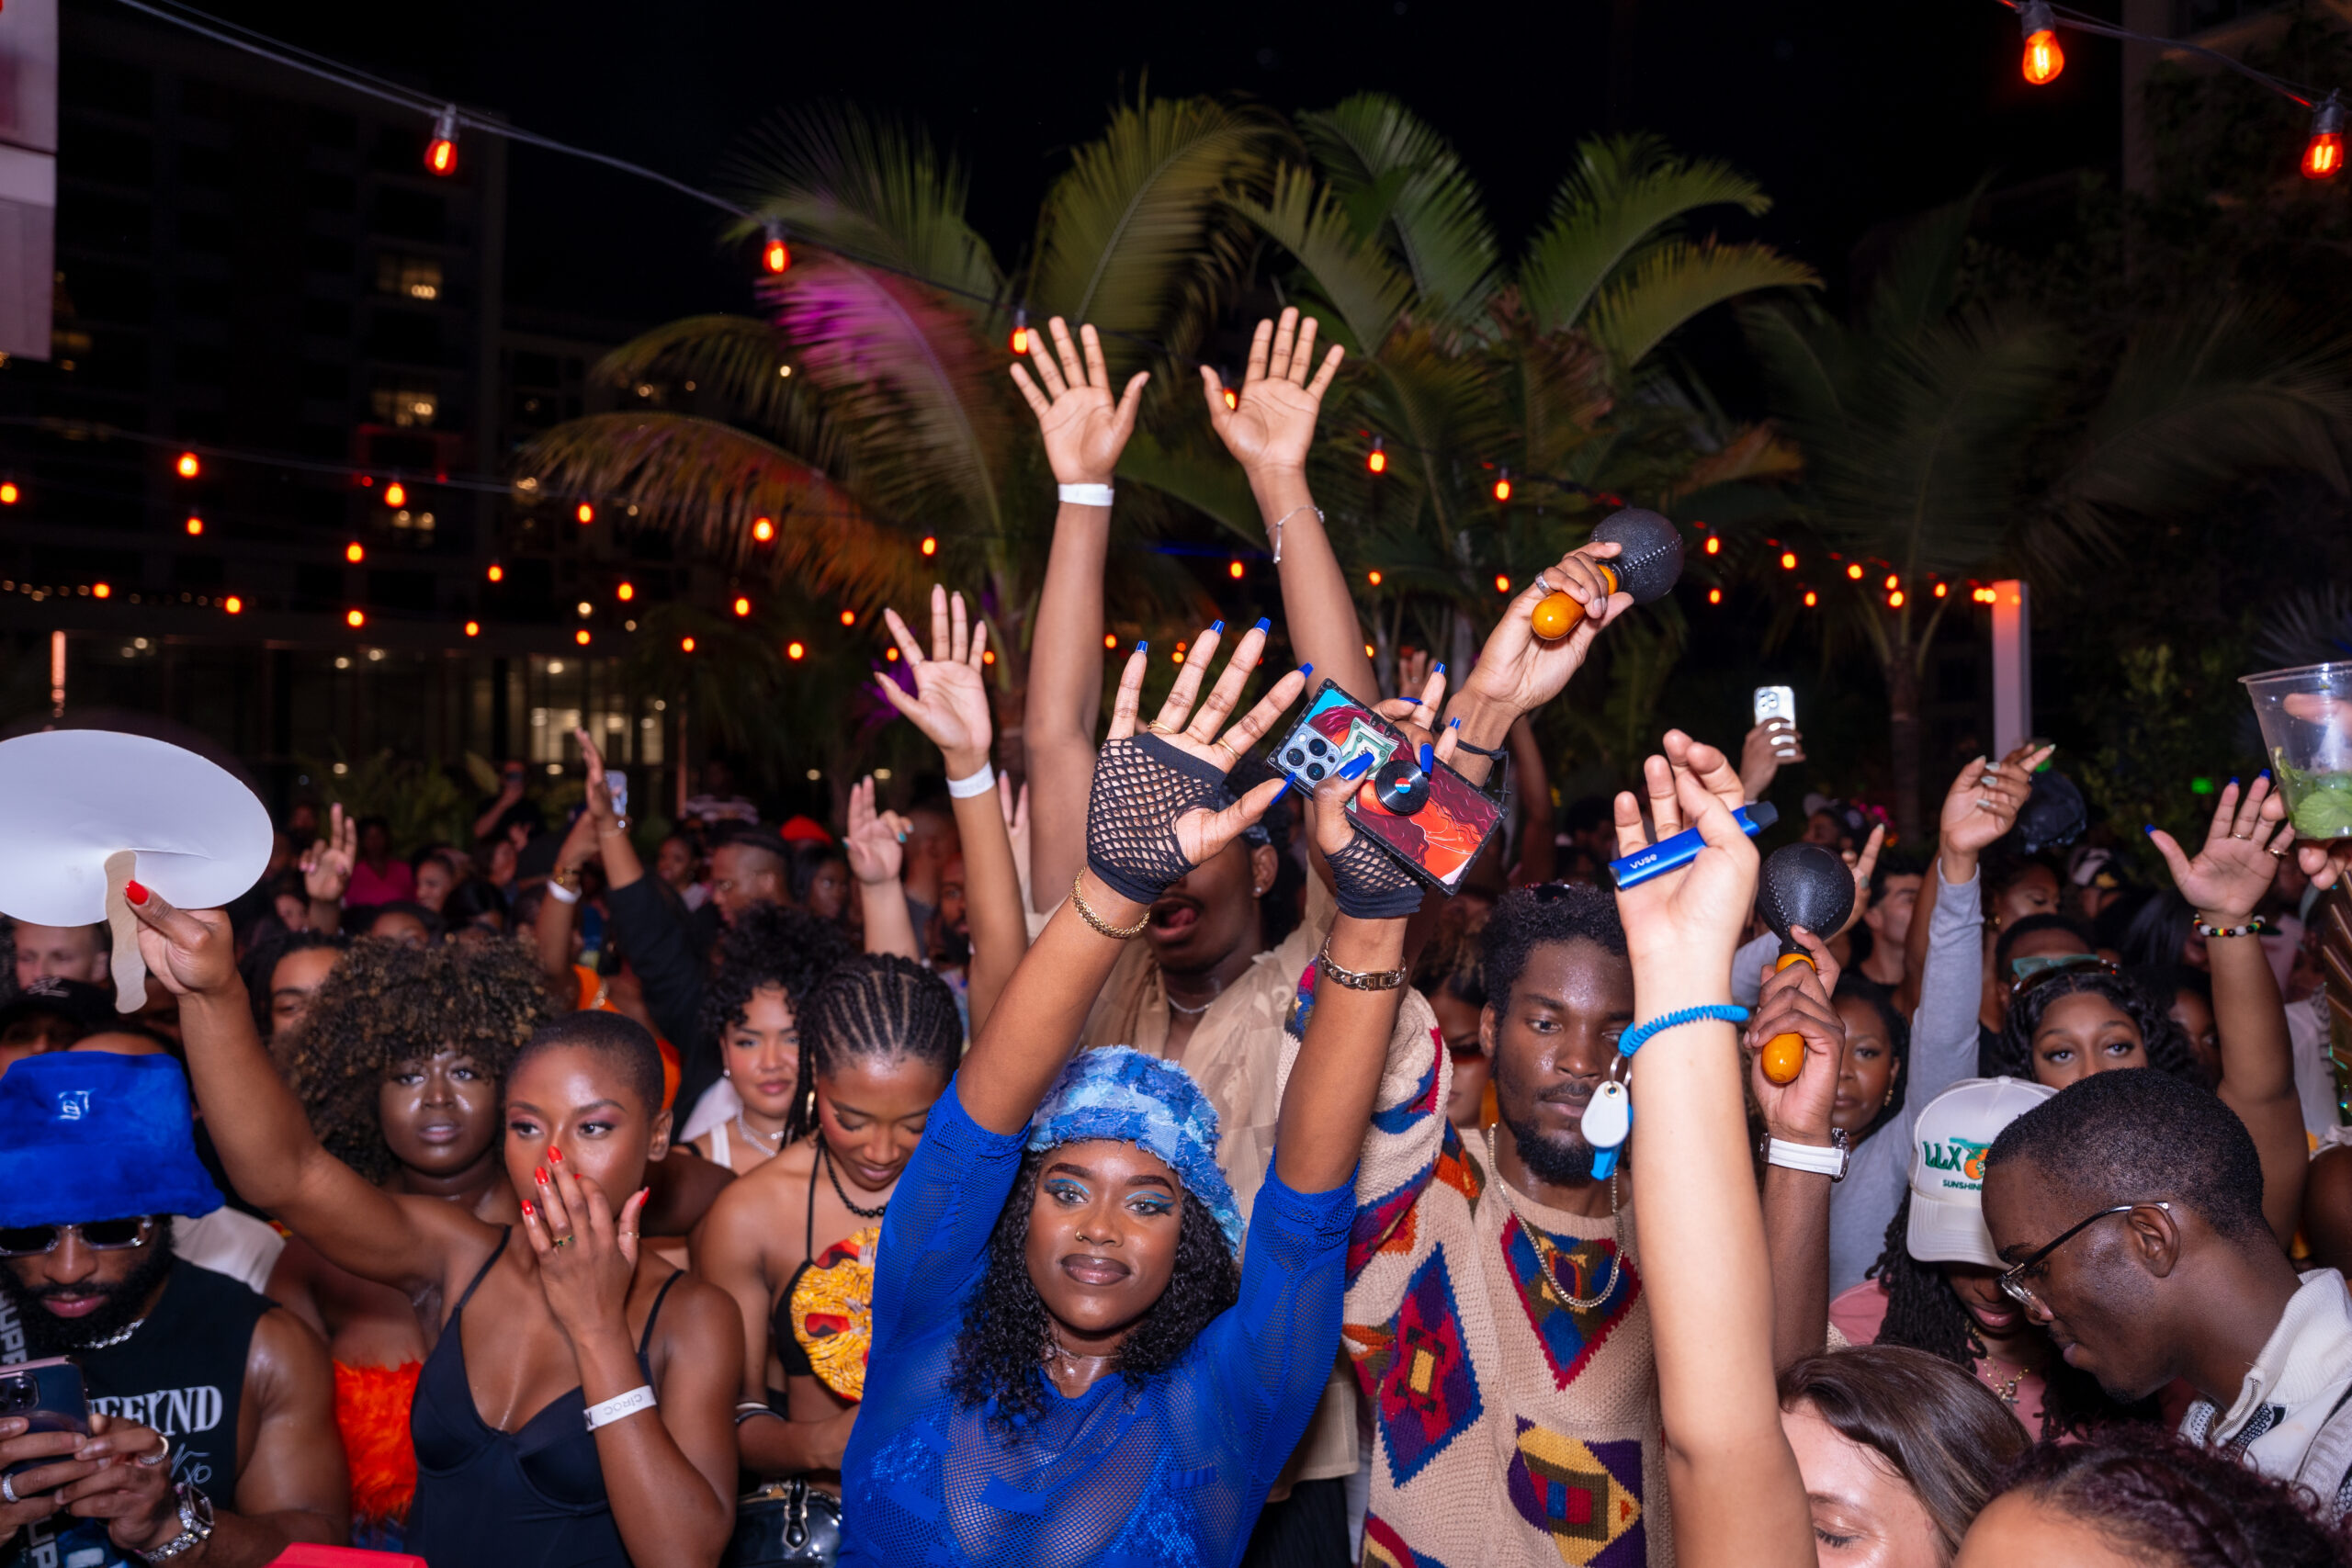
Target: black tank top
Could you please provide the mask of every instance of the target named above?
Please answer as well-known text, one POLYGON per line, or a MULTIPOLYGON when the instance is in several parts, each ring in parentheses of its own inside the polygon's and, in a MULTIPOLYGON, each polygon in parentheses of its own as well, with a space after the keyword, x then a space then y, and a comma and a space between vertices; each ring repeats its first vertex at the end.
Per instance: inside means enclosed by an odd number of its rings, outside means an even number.
MULTIPOLYGON (((462 1312, 511 1239, 511 1227, 460 1297, 420 1374, 413 1405, 412 1431, 418 1477, 404 1549, 439 1568, 630 1568, 611 1512, 594 1436, 584 1427, 585 1399, 577 1386, 550 1402, 513 1434, 499 1431, 481 1419, 468 1383, 461 1332, 462 1312)), ((638 1361, 649 1385, 652 1381, 647 1352, 663 1300, 681 1275, 673 1273, 658 1292, 638 1348, 638 1361)))
POLYGON ((254 1325, 275 1304, 240 1281, 179 1258, 174 1262, 156 1307, 125 1343, 77 1353, 91 1408, 153 1427, 171 1443, 175 1479, 193 1483, 227 1507, 234 1498, 243 1384, 254 1325))

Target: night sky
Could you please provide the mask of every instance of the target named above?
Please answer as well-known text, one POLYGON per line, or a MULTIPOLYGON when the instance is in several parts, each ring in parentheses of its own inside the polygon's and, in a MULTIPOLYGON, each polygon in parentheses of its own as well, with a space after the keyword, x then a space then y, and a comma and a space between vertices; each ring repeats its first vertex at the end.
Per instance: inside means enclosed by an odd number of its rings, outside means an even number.
MULTIPOLYGON (((217 13, 563 138, 636 158, 691 181, 707 181, 737 136, 778 107, 839 96, 920 118, 971 168, 973 220, 1009 264, 1031 240, 1036 201, 1073 146, 1098 133, 1107 106, 1147 79, 1155 94, 1243 94, 1286 110, 1327 106, 1360 89, 1393 92, 1453 141, 1485 187, 1508 248, 1537 225, 1578 138, 1611 128, 1657 130, 1682 151, 1726 159, 1758 179, 1779 205, 1752 231, 1809 261, 1838 288, 1856 243, 1874 228, 1958 195, 1986 175, 2007 186, 2076 166, 2112 172, 2118 149, 2117 45, 2069 36, 2069 70, 2050 88, 2024 86, 2015 15, 1993 0, 1895 0, 1895 4, 1697 4, 1688 0, 1576 0, 1543 6, 1401 0, 1315 6, 1142 5, 922 7, 683 0, 628 7, 604 0, 220 1, 217 13)), ((693 310, 743 309, 751 300, 741 259, 717 254, 712 218, 683 199, 609 173, 522 147, 512 164, 509 299, 634 327, 693 310)), ((1730 214, 1722 231, 1744 236, 1748 220, 1730 214)))

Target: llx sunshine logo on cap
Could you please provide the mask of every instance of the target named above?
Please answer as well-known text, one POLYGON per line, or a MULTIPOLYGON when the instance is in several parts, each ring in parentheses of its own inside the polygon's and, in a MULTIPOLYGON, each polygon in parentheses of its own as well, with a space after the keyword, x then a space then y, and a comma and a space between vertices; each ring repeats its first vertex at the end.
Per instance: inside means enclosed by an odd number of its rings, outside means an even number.
POLYGON ((1905 1245, 1914 1260, 1969 1262, 1991 1268, 2004 1267, 1982 1216, 1982 1190, 1986 1154, 2002 1128, 2056 1092, 2039 1084, 2005 1077, 1961 1080, 1928 1104, 1919 1114, 1909 1178, 1910 1209, 1905 1245))

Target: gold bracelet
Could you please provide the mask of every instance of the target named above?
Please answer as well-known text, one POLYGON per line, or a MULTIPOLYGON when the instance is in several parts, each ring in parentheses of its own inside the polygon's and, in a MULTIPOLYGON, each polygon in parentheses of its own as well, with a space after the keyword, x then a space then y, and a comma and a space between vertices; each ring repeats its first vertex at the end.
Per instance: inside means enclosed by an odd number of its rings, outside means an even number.
POLYGON ((1325 975, 1341 986, 1353 990, 1374 992, 1395 989, 1404 985, 1410 974, 1408 967, 1400 967, 1385 971, 1358 971, 1338 965, 1329 953, 1329 937, 1318 953, 1317 960, 1325 975))
POLYGON ((1128 928, 1113 927, 1088 905, 1082 895, 1082 871, 1073 877, 1071 899, 1083 919, 1099 934, 1115 941, 1128 941, 1139 935, 1148 928, 1149 920, 1148 909, 1143 918, 1128 928))
POLYGON ((575 895, 581 890, 582 877, 580 869, 576 867, 567 868, 560 866, 550 874, 549 881, 556 886, 575 895))

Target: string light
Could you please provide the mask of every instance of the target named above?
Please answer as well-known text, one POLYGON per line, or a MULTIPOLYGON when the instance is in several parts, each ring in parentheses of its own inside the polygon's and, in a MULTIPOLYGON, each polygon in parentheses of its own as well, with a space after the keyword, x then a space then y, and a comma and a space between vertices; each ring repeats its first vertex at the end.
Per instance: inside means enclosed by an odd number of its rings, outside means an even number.
POLYGON ((1010 351, 1016 355, 1025 355, 1030 353, 1031 337, 1024 309, 1016 309, 1014 326, 1010 340, 1010 351))
POLYGON ((1385 473, 1387 464, 1387 457, 1380 436, 1374 434, 1366 460, 1367 470, 1375 475, 1385 473))
POLYGON ((204 519, 197 513, 191 510, 185 521, 185 531, 190 537, 200 536, 204 533, 205 527, 204 519))
POLYGON ((584 619, 594 614, 594 604, 586 600, 578 601, 575 606, 576 613, 584 619))
POLYGON ((1807 591, 1804 597, 1804 604, 1809 608, 1816 606, 1818 602, 1817 593, 1812 591, 1807 591))
POLYGON ((354 564, 360 564, 365 558, 364 546, 356 540, 347 544, 344 554, 347 562, 354 564))
POLYGON ((921 553, 927 558, 936 555, 938 545, 936 537, 927 536, 921 541, 921 553))
POLYGON ((1713 556, 1720 554, 1722 544, 1720 536, 1711 534, 1706 536, 1704 544, 1704 553, 1713 556))
POLYGON ((2345 160, 2344 135, 2345 110, 2339 94, 2333 92, 2313 110, 2312 131, 2301 162, 2301 172, 2307 179, 2321 180, 2334 177, 2343 167, 2345 160))
POLYGON ((1106 650, 1114 649, 1117 644, 1117 638, 1115 634, 1106 633, 1103 639, 1103 644, 1106 650))
POLYGON ((732 607, 734 614, 739 617, 748 617, 752 609, 751 603, 747 597, 738 596, 733 600, 732 607))
POLYGON ((1708 603, 1712 605, 1719 605, 1723 600, 1723 591, 1719 588, 1711 588, 1708 592, 1708 603))
POLYGON ((1506 575, 1498 573, 1494 580, 1496 589, 1498 593, 1509 594, 1511 590, 1511 580, 1506 575))
POLYGON ((1992 589, 1980 587, 1972 590, 1972 600, 1978 603, 1991 604, 1997 603, 1997 592, 1992 589))
POLYGON ((1364 646, 1364 653, 1367 659, 1376 657, 1374 646, 1367 642, 1364 646))
POLYGON ((1792 552, 1783 552, 1781 558, 1780 564, 1784 570, 1794 570, 1798 563, 1796 555, 1792 552))
POLYGON ((997 656, 994 649, 988 649, 983 651, 983 664, 992 666, 997 660, 997 656))
POLYGON ((762 544, 772 542, 775 533, 775 525, 772 520, 764 515, 754 519, 752 530, 752 536, 755 542, 762 544))
POLYGON ((233 615, 243 614, 243 604, 241 596, 230 595, 220 601, 221 606, 227 614, 233 615))
POLYGON ((363 611, 357 608, 347 609, 345 618, 346 626, 354 629, 362 628, 366 623, 366 616, 363 611))
POLYGON ((18 485, 12 479, 0 480, 0 504, 12 506, 18 503, 21 494, 18 485))
POLYGON ((175 464, 175 473, 184 479, 195 479, 201 472, 201 464, 198 454, 191 450, 187 450, 180 453, 175 464))
POLYGON ((695 649, 695 639, 690 636, 682 637, 680 646, 682 653, 692 654, 695 649))
POLYGON ((788 270, 792 259, 781 223, 772 220, 763 224, 764 237, 762 255, 763 269, 772 276, 780 276, 788 270))
POLYGON ((466 637, 478 637, 481 629, 480 623, 476 620, 469 620, 464 623, 463 632, 466 637))
POLYGON ((1238 393, 1228 388, 1223 391, 1223 398, 1229 411, 1238 408, 1238 393))
POLYGON ((1851 580, 1859 581, 1864 574, 1863 569, 1860 563, 1849 563, 1846 570, 1847 576, 1851 580))
POLYGON ((801 660, 805 657, 806 651, 805 645, 797 639, 787 642, 785 652, 788 660, 796 661, 801 660))
POLYGON ((407 497, 404 485, 396 478, 386 486, 383 498, 384 503, 388 508, 397 509, 405 505, 407 497))
POLYGON ((1906 599, 1904 593, 1900 589, 1888 592, 1888 604, 1890 608, 1900 609, 1904 604, 1906 599))
POLYGON ((1243 562, 1237 558, 1228 562, 1228 577, 1234 580, 1241 580, 1246 572, 1243 562))
POLYGON ((1374 569, 1368 571, 1367 578, 1368 583, 1374 587, 1380 587, 1384 581, 1383 573, 1377 569, 1374 569))
POLYGON ((496 583, 503 581, 504 574, 503 567, 498 562, 492 562, 487 569, 487 578, 490 582, 496 583))
POLYGON ((587 628, 582 627, 574 632, 574 642, 580 646, 588 646, 592 640, 591 634, 587 628))
POLYGON ((594 507, 590 502, 581 501, 575 509, 575 517, 581 525, 585 525, 593 524, 595 514, 594 507))
POLYGON ((2025 0, 2018 7, 2019 24, 2024 36, 2023 76, 2030 85, 2043 85, 2058 78, 2066 62, 2055 36, 2053 19, 2049 0, 2025 0))
POLYGON ((1896 590, 1899 586, 1899 578, 1896 574, 1891 573, 1885 578, 1883 584, 1884 588, 1890 591, 1896 590))
POLYGON ((856 615, 854 610, 846 608, 840 612, 839 619, 841 624, 845 627, 854 626, 856 620, 856 615))
POLYGON ((424 156, 425 166, 432 175, 446 177, 455 175, 457 164, 457 138, 458 111, 453 104, 443 107, 435 117, 432 137, 424 156))
POLYGON ((1933 586, 1933 596, 1940 600, 1947 596, 1948 585, 1941 581, 1936 581, 1933 586))
POLYGON ((1500 472, 1492 488, 1493 497, 1498 503, 1508 502, 1512 492, 1509 468, 1505 468, 1500 472))
POLYGON ((100 581, 93 585, 91 591, 92 596, 100 599, 106 599, 110 597, 111 592, 110 583, 100 581))
POLYGON ((634 599, 635 593, 633 583, 624 580, 616 587, 616 597, 620 601, 626 603, 634 599))
POLYGON ((899 657, 899 649, 894 645, 886 647, 884 657, 888 662, 897 662, 899 657))

